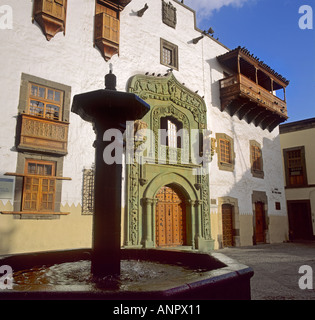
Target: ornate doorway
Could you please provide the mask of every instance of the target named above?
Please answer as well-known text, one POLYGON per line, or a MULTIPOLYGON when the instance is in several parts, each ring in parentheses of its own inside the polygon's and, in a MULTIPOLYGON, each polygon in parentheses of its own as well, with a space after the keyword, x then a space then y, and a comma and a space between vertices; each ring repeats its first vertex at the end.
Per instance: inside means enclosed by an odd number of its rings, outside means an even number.
POLYGON ((156 207, 156 247, 174 246, 178 246, 186 244, 186 219, 185 200, 183 196, 170 187, 164 186, 159 191, 156 197, 158 201, 156 207))

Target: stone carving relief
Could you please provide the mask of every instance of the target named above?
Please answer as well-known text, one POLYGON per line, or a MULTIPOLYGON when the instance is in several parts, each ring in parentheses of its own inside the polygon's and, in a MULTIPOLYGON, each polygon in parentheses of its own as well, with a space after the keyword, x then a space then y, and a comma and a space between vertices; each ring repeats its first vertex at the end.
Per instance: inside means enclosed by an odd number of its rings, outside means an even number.
POLYGON ((157 78, 142 76, 136 76, 132 82, 129 88, 129 92, 137 94, 142 100, 152 99, 164 101, 170 101, 174 103, 179 106, 183 107, 190 111, 193 115, 195 120, 199 123, 199 129, 206 129, 206 107, 204 102, 202 98, 180 84, 178 82, 171 72, 167 77, 163 78, 157 78))
MULTIPOLYGON (((161 118, 166 117, 173 117, 181 123, 183 128, 189 133, 192 125, 192 118, 196 121, 198 129, 202 132, 207 128, 206 106, 204 100, 198 95, 188 89, 178 82, 172 73, 170 73, 164 77, 157 77, 142 75, 136 75, 130 80, 128 91, 137 95, 151 105, 150 118, 150 123, 143 123, 142 119, 135 123, 134 132, 136 135, 139 130, 149 128, 153 131, 155 137, 158 137, 158 131, 161 126, 161 118), (191 118, 185 110, 189 110, 191 118)), ((126 242, 126 246, 138 246, 142 244, 139 233, 143 222, 142 216, 141 196, 140 191, 143 185, 141 181, 146 183, 150 183, 145 175, 141 173, 143 169, 136 158, 134 164, 128 165, 127 182, 128 180, 128 193, 127 197, 128 201, 127 217, 128 221, 128 238, 126 242)), ((211 235, 209 181, 209 175, 204 169, 200 167, 200 175, 197 175, 199 195, 198 201, 200 208, 200 219, 202 224, 201 231, 201 237, 205 240, 211 240, 211 235)), ((154 140, 155 147, 154 151, 156 160, 160 156, 164 158, 162 153, 165 152, 165 158, 168 159, 175 157, 175 162, 167 162, 168 168, 173 167, 176 173, 178 163, 181 163, 181 154, 182 150, 188 151, 190 157, 190 140, 189 134, 183 140, 185 147, 179 148, 170 148, 165 145, 160 146, 158 138, 154 140)), ((208 135, 205 136, 205 141, 210 158, 213 151, 213 141, 210 136, 210 130, 208 135)), ((190 169, 191 161, 189 157, 189 163, 186 168, 190 169)))
POLYGON ((167 25, 173 28, 176 28, 177 20, 177 14, 176 10, 177 10, 172 4, 171 2, 167 3, 163 0, 162 1, 162 21, 167 25))

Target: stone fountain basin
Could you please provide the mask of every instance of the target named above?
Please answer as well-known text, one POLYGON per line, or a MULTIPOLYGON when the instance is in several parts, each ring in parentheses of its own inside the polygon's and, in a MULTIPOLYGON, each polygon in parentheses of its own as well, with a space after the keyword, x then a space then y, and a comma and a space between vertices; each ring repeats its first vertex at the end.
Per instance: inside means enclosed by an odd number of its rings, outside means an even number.
MULTIPOLYGON (((165 271, 169 265, 187 269, 185 276, 174 277, 164 276, 153 284, 151 282, 139 284, 135 283, 125 289, 114 288, 110 289, 101 286, 71 285, 35 286, 14 285, 13 289, 0 290, 0 300, 11 299, 85 299, 128 300, 174 300, 178 299, 185 300, 247 300, 251 299, 250 280, 254 273, 252 269, 220 253, 215 252, 205 253, 181 250, 139 249, 121 249, 121 260, 150 261, 165 265, 165 271)), ((77 250, 44 252, 12 255, 0 257, 0 265, 10 265, 14 272, 25 270, 40 266, 45 266, 91 259, 91 249, 79 249, 77 250)))

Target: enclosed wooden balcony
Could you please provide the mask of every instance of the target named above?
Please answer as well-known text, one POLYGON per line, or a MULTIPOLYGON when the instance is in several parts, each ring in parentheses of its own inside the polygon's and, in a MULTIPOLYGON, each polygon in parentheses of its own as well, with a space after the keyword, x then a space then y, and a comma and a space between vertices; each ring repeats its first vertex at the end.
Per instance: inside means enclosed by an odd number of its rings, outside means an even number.
POLYGON ((19 137, 18 150, 25 151, 29 151, 52 154, 62 156, 67 155, 68 133, 69 122, 58 121, 47 119, 25 114, 21 114, 19 121, 20 132, 19 137))
POLYGON ((118 1, 110 0, 96 0, 95 18, 94 35, 94 44, 100 51, 105 60, 108 61, 114 55, 119 53, 120 22, 120 13, 124 8, 132 0, 122 0, 118 1))
POLYGON ((67 0, 34 0, 33 19, 38 23, 46 37, 48 41, 52 38, 59 32, 63 31, 65 35, 66 23, 67 0))
POLYGON ((236 115, 239 119, 243 119, 249 123, 253 123, 257 126, 272 131, 281 123, 287 120, 287 110, 285 89, 290 82, 284 78, 251 54, 245 49, 240 47, 236 49, 218 57, 219 62, 228 70, 230 74, 220 81, 220 88, 221 110, 228 112, 231 116, 236 115))

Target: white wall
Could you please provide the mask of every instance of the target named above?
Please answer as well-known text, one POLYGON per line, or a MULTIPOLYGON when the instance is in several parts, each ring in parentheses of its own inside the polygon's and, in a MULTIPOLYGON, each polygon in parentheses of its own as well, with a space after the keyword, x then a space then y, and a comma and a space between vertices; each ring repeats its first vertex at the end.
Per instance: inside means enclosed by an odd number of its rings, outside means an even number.
MULTIPOLYGON (((13 173, 16 169, 17 154, 14 150, 14 143, 17 111, 20 88, 21 72, 71 86, 73 96, 80 93, 104 88, 104 76, 109 72, 109 63, 113 65, 114 72, 117 77, 117 90, 126 91, 128 79, 136 74, 150 72, 165 74, 168 68, 160 64, 160 37, 179 46, 179 71, 174 71, 175 77, 193 91, 199 90, 200 96, 204 96, 208 109, 208 124, 213 133, 227 133, 235 140, 236 161, 234 173, 218 171, 216 155, 211 165, 211 199, 228 195, 239 199, 240 213, 252 213, 251 195, 252 190, 265 191, 269 198, 282 202, 282 210, 277 212, 270 208, 269 214, 285 215, 285 207, 280 148, 277 129, 270 133, 220 111, 219 81, 223 76, 223 70, 215 57, 227 52, 227 48, 208 37, 204 37, 198 44, 193 44, 192 39, 199 37, 200 33, 194 29, 194 13, 178 3, 171 1, 177 9, 177 25, 175 30, 162 23, 162 1, 133 0, 121 14, 120 56, 116 55, 107 63, 97 49, 93 47, 95 0, 68 0, 66 34, 59 33, 48 42, 37 24, 32 22, 32 11, 33 1, 29 0, 20 1, 6 0, 6 4, 13 8, 13 30, 0 30, 0 68, 2 76, 0 91, 0 106, 1 110, 0 127, 0 174, 9 171, 13 173), (249 147, 248 143, 252 138, 262 144, 263 151, 265 174, 264 180, 251 177, 250 170, 249 147), (148 2, 149 8, 140 19, 135 13, 148 2), (282 196, 274 196, 271 188, 277 188, 282 192, 282 196)), ((82 121, 80 117, 71 112, 70 119, 68 154, 64 160, 64 176, 71 177, 72 181, 63 182, 62 204, 76 205, 81 202, 82 174, 84 167, 90 167, 94 159, 94 149, 92 145, 95 137, 91 124, 82 121)))

